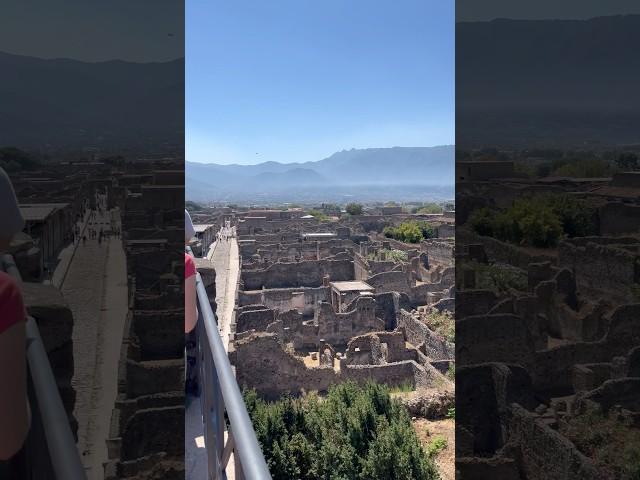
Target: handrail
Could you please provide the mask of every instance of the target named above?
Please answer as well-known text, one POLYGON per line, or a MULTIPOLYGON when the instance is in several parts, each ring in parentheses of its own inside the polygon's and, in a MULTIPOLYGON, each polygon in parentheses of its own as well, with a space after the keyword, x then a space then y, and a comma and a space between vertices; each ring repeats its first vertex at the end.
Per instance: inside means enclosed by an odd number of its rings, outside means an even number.
POLYGON ((226 478, 225 469, 232 449, 236 466, 235 473, 236 479, 246 478, 252 480, 272 480, 259 444, 238 385, 218 330, 217 322, 199 272, 196 278, 198 305, 198 316, 199 332, 204 333, 208 342, 202 343, 203 338, 199 338, 204 364, 201 379, 203 386, 202 398, 203 406, 203 416, 205 423, 205 439, 209 461, 209 476, 215 480, 226 478), (224 445, 224 411, 226 411, 229 421, 228 441, 224 445), (208 372, 207 366, 214 367, 208 372))
MULTIPOLYGON (((49 454, 49 460, 57 480, 86 480, 86 473, 82 464, 70 426, 68 417, 63 405, 54 375, 35 320, 29 316, 26 324, 27 358, 31 380, 37 404, 37 409, 41 417, 45 437, 49 454)), ((23 281, 11 255, 3 255, 2 260, 2 269, 20 283, 23 281)))

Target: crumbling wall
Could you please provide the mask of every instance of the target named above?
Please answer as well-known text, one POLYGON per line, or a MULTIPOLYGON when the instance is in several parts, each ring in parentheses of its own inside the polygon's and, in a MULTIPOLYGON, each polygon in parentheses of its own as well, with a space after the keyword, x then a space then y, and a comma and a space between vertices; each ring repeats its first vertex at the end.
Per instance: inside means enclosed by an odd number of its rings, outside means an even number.
POLYGON ((323 283, 323 278, 328 275, 332 281, 345 281, 354 279, 354 271, 353 262, 349 260, 322 260, 318 261, 305 261, 294 263, 280 263, 274 264, 263 270, 241 272, 241 280, 245 290, 258 290, 263 288, 286 288, 294 286, 303 287, 320 287, 323 283))
POLYGON ((447 360, 455 358, 455 345, 448 342, 427 327, 427 325, 415 318, 405 310, 401 310, 398 319, 398 329, 403 332, 406 340, 413 345, 420 348, 431 360, 447 360))
POLYGON ((240 387, 255 388, 258 394, 267 399, 276 399, 286 392, 299 395, 304 390, 326 392, 330 385, 337 383, 337 373, 331 368, 307 368, 303 361, 285 352, 279 344, 274 334, 268 333, 257 333, 248 337, 234 342, 229 354, 231 361, 236 366, 236 377, 240 387))
POLYGON ((250 330, 262 331, 266 331, 268 324, 275 322, 275 313, 274 309, 265 308, 261 309, 255 309, 243 311, 238 311, 236 323, 236 332, 238 333, 250 330))

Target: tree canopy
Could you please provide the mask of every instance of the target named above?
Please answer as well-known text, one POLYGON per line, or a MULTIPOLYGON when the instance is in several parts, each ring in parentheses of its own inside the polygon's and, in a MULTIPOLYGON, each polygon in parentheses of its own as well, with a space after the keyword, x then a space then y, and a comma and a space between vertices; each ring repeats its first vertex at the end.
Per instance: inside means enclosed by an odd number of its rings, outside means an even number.
POLYGON ((329 479, 334 480, 407 479, 434 480, 439 476, 431 458, 422 448, 405 408, 396 400, 392 400, 387 387, 373 383, 362 386, 349 382, 331 388, 326 398, 320 399, 316 394, 297 399, 285 397, 275 403, 268 403, 260 399, 254 391, 245 392, 245 401, 272 476, 274 480, 298 479, 303 480, 329 479))
POLYGON ((346 205, 346 211, 351 215, 362 215, 363 211, 363 207, 361 204, 355 203, 350 203, 346 205))

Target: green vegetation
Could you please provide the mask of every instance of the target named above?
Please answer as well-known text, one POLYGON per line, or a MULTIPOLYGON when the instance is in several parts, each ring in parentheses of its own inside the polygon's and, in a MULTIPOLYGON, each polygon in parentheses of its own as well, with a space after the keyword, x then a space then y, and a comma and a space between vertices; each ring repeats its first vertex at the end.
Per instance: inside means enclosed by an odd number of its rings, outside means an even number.
POLYGON ((439 214, 443 213, 443 207, 436 203, 430 202, 426 203, 419 207, 415 207, 411 209, 411 213, 416 214, 439 214))
POLYGON ((572 441, 581 452, 592 459, 603 468, 611 473, 613 478, 625 480, 640 480, 640 435, 638 429, 626 425, 619 421, 614 414, 610 417, 596 413, 590 413, 571 418, 568 422, 561 424, 560 432, 572 441))
POLYGON ((311 215, 318 220, 322 222, 326 222, 330 220, 330 219, 324 212, 317 210, 310 210, 309 213, 311 215))
POLYGON ((367 258, 374 261, 379 260, 380 257, 379 252, 386 252, 387 259, 396 263, 404 262, 408 261, 408 253, 404 251, 395 249, 383 249, 376 253, 373 252, 369 254, 367 258))
POLYGON ((427 455, 431 458, 435 457, 439 452, 447 448, 448 443, 445 438, 440 436, 436 436, 427 446, 426 451, 427 449, 427 455))
POLYGON ((455 362, 454 364, 453 362, 449 364, 449 367, 446 374, 449 379, 453 381, 455 381, 455 362))
POLYGON ((478 234, 492 237, 512 243, 544 248, 555 246, 563 236, 571 237, 592 235, 596 233, 595 220, 595 209, 584 202, 566 195, 547 195, 516 200, 513 205, 505 211, 497 212, 484 207, 473 212, 469 220, 472 227, 478 234))
POLYGON ((345 209, 348 214, 356 216, 357 215, 362 215, 363 213, 363 206, 360 204, 354 203, 350 203, 346 205, 345 209))
POLYGON ((4 147, 0 149, 0 167, 9 173, 27 170, 32 170, 36 168, 40 165, 40 162, 30 154, 14 147, 4 147))
POLYGON ((386 238, 391 238, 406 243, 418 243, 424 239, 433 238, 435 235, 435 231, 431 225, 427 222, 421 222, 412 221, 408 222, 404 222, 396 227, 388 226, 382 231, 386 238))
POLYGON ((407 381, 395 386, 389 388, 389 392, 392 393, 405 393, 412 392, 416 390, 415 386, 410 382, 407 381))
POLYGON ((274 403, 268 403, 258 398, 255 391, 245 392, 245 402, 274 480, 318 480, 421 479, 428 480, 440 478, 431 459, 421 447, 407 412, 399 402, 391 399, 388 388, 382 385, 370 383, 363 387, 349 382, 331 388, 326 398, 320 399, 316 394, 297 399, 286 397, 274 403))
POLYGON ((455 321, 450 312, 446 311, 441 312, 435 309, 432 310, 428 315, 425 322, 430 329, 443 336, 448 342, 455 343, 455 321))
POLYGON ((455 420, 455 407, 450 407, 447 412, 446 417, 446 418, 455 420))

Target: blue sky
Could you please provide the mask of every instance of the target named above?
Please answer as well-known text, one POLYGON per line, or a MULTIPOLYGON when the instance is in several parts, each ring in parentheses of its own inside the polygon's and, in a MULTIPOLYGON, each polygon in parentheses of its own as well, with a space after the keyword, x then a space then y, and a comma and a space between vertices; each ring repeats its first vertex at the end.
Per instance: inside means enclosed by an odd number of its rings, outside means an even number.
POLYGON ((188 0, 186 4, 186 135, 187 161, 248 164, 266 161, 292 162, 320 160, 341 149, 402 146, 428 146, 454 143, 454 0, 286 0, 254 1, 188 0))

